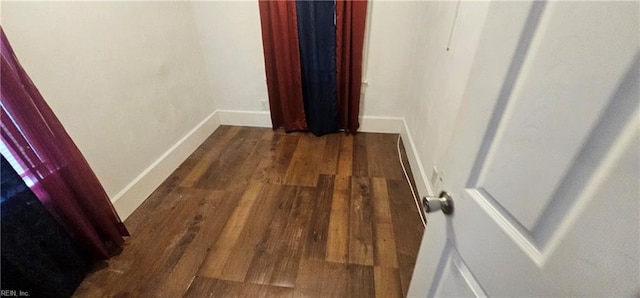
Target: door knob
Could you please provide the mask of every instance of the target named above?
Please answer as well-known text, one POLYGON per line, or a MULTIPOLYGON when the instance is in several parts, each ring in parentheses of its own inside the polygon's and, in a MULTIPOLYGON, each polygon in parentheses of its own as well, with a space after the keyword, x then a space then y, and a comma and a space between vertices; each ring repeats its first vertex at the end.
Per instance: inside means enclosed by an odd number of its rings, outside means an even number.
POLYGON ((438 197, 423 197, 422 202, 424 209, 426 213, 434 212, 440 210, 446 215, 452 214, 454 210, 453 200, 450 194, 443 190, 438 197))

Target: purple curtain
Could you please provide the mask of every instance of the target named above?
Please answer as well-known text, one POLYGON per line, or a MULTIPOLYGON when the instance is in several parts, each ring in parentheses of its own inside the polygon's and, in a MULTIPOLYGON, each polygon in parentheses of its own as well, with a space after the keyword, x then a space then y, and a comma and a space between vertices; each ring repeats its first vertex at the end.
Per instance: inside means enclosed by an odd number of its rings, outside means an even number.
POLYGON ((45 207, 76 241, 97 259, 105 259, 117 251, 124 242, 123 236, 130 235, 115 211, 106 193, 85 159, 19 63, 1 27, 0 26, 1 40, 1 140, 24 171, 21 175, 45 207))

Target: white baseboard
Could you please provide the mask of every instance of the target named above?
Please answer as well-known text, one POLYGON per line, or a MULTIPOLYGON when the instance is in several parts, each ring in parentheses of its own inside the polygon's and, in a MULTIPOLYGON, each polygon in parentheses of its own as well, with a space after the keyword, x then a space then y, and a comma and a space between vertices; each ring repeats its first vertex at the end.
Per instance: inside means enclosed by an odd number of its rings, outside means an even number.
POLYGON ((402 129, 400 133, 402 138, 403 142, 407 155, 412 173, 415 181, 418 192, 418 197, 420 198, 424 196, 433 196, 433 189, 431 185, 422 163, 414 142, 406 122, 404 118, 402 118, 402 129))
MULTIPOLYGON (((126 219, 181 163, 221 125, 229 125, 259 127, 272 127, 269 111, 254 111, 216 110, 196 126, 170 148, 122 190, 111 199, 122 220, 126 219)), ((403 139, 411 170, 418 188, 419 196, 433 195, 432 189, 410 133, 404 118, 392 117, 365 116, 361 118, 359 131, 364 132, 389 133, 399 133, 403 139)))
POLYGON ((403 118, 391 117, 367 116, 362 116, 360 119, 360 127, 358 131, 363 132, 386 133, 400 133, 403 129, 403 118))
POLYGON ((220 120, 218 111, 214 111, 178 141, 122 190, 111 199, 116 210, 122 220, 126 219, 163 181, 189 156, 220 126, 220 120))
POLYGON ((270 113, 267 111, 250 111, 228 110, 217 110, 218 114, 220 118, 220 123, 224 125, 246 126, 253 127, 272 127, 271 122, 270 113))
MULTIPOLYGON (((252 127, 272 127, 270 115, 269 111, 252 111, 230 110, 218 110, 221 125, 247 126, 252 127)), ((403 129, 403 119, 395 117, 364 116, 360 118, 360 127, 359 131, 366 132, 391 133, 400 133, 403 129)))

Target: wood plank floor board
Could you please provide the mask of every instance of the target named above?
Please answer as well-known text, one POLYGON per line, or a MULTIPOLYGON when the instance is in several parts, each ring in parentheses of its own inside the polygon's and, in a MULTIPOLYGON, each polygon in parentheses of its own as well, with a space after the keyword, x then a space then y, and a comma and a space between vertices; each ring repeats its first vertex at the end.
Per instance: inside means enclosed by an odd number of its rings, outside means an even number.
MULTIPOLYGON (((277 257, 281 251, 291 253, 290 251, 286 251, 288 247, 286 247, 280 243, 283 230, 287 230, 287 215, 295 203, 295 199, 289 198, 285 199, 278 197, 278 206, 274 213, 273 219, 267 227, 267 230, 261 235, 261 239, 255 247, 254 253, 248 268, 247 273, 243 281, 252 283, 269 285, 277 261, 277 257)), ((289 196, 295 196, 295 189, 291 188, 286 188, 278 195, 289 196)))
POLYGON ((398 268, 397 254, 395 236, 393 231, 393 227, 386 179, 376 177, 372 179, 372 198, 374 214, 375 218, 373 228, 374 256, 375 264, 379 266, 398 268))
POLYGON ((192 297, 196 298, 207 297, 293 297, 293 288, 280 287, 236 282, 209 278, 205 277, 197 276, 193 280, 185 297, 192 297))
POLYGON ((228 259, 231 258, 232 253, 240 235, 240 231, 242 231, 248 219, 251 215, 251 211, 262 189, 262 185, 257 183, 252 183, 241 197, 225 225, 220 235, 215 239, 215 243, 210 249, 207 256, 200 266, 198 271, 198 275, 207 276, 215 278, 220 276, 228 259))
POLYGON ((314 188, 300 187, 295 188, 285 187, 280 194, 281 201, 278 212, 269 228, 269 233, 265 233, 264 248, 254 256, 245 281, 252 283, 288 287, 294 287, 299 263, 305 242, 303 238, 305 237, 311 216, 314 210, 312 203, 316 196, 314 188))
POLYGON ((403 294, 406 295, 422 238, 424 229, 411 194, 409 187, 406 181, 402 180, 387 180, 387 186, 390 194, 394 194, 394 197, 402 198, 404 199, 390 200, 390 206, 392 214, 393 228, 394 236, 396 240, 396 246, 403 294), (412 212, 407 213, 407 210, 412 210, 412 212))
POLYGON ((347 297, 348 289, 348 284, 351 282, 349 273, 347 268, 347 264, 328 262, 316 260, 303 260, 300 264, 294 295, 296 297, 347 297))
POLYGON ((319 179, 316 195, 312 209, 311 217, 306 235, 306 239, 304 252, 305 258, 323 260, 325 258, 331 208, 334 184, 334 176, 321 175, 319 179))
POLYGON ((296 297, 375 297, 374 267, 370 266, 351 264, 337 263, 315 260, 305 260, 300 263, 300 267, 294 295, 296 297))
POLYGON ((224 189, 230 191, 241 191, 245 189, 263 158, 269 155, 270 145, 269 141, 260 140, 256 142, 256 144, 251 152, 241 161, 240 165, 236 166, 233 172, 225 176, 231 177, 226 181, 220 180, 225 185, 224 189))
POLYGON ((340 144, 340 149, 338 153, 338 162, 336 171, 336 175, 341 176, 351 176, 353 172, 353 145, 354 137, 349 135, 341 137, 340 144))
POLYGON ((205 212, 209 217, 220 203, 218 194, 194 189, 180 189, 167 196, 177 198, 174 205, 167 209, 156 210, 157 217, 150 218, 149 222, 130 232, 140 237, 130 237, 127 241, 123 252, 130 257, 118 260, 118 256, 110 260, 108 270, 95 272, 89 275, 83 283, 88 284, 101 285, 106 282, 110 284, 117 284, 119 287, 106 287, 100 286, 84 288, 80 286, 79 293, 85 292, 88 296, 92 296, 93 289, 99 288, 109 295, 136 295, 142 293, 152 294, 159 293, 179 292, 185 289, 184 283, 171 289, 174 285, 166 283, 168 277, 195 236, 201 230, 205 212), (155 272, 156 274, 149 276, 147 272, 155 272), (138 280, 146 280, 141 285, 138 280))
MULTIPOLYGON (((357 134, 353 136, 352 149, 352 176, 363 177, 368 177, 369 175, 368 164, 370 159, 374 157, 368 157, 367 143, 367 139, 366 134, 357 134)), ((368 146, 372 146, 376 144, 372 144, 368 146)))
POLYGON ((220 126, 196 151, 196 156, 192 155, 183 163, 192 163, 194 164, 187 175, 180 184, 185 187, 189 187, 193 186, 210 166, 211 163, 218 159, 222 151, 226 149, 226 146, 215 146, 216 143, 222 143, 226 144, 236 137, 236 136, 241 129, 241 127, 220 126))
POLYGON ((230 184, 237 180, 243 167, 251 153, 255 150, 259 140, 251 129, 245 128, 238 133, 235 138, 230 141, 228 145, 217 160, 213 161, 194 186, 199 188, 215 190, 227 190, 230 184))
POLYGON ((370 180, 368 177, 352 177, 349 223, 349 258, 348 262, 352 264, 369 265, 374 265, 373 226, 373 208, 372 204, 370 180))
POLYGON ((285 180, 285 184, 289 185, 306 186, 315 187, 320 173, 321 164, 327 137, 317 137, 310 134, 302 134, 299 141, 286 174, 285 180))
POLYGON ((318 137, 305 133, 285 133, 281 130, 241 127, 221 126, 174 171, 125 222, 132 235, 126 240, 122 253, 104 262, 84 280, 75 293, 76 297, 382 297, 393 297, 406 295, 423 230, 410 190, 398 161, 396 146, 397 135, 360 133, 354 136, 341 133, 318 137))
MULTIPOLYGON (((181 293, 185 289, 182 285, 172 288, 176 284, 168 284, 167 280, 170 273, 177 264, 188 247, 194 239, 195 235, 202 229, 203 213, 212 213, 215 202, 209 201, 207 197, 209 192, 197 191, 193 188, 189 193, 185 195, 185 200, 176 206, 171 213, 172 217, 165 218, 163 224, 159 225, 163 231, 157 234, 165 237, 150 238, 133 244, 155 241, 163 245, 157 245, 155 250, 139 250, 138 253, 147 255, 151 252, 156 252, 152 255, 153 259, 146 259, 137 266, 143 266, 151 272, 157 272, 141 290, 147 294, 158 295, 165 293, 181 293)), ((123 277, 128 278, 144 276, 146 272, 140 272, 139 275, 129 276, 123 277)))
POLYGON ((320 174, 335 175, 337 174, 337 170, 338 164, 339 154, 341 146, 341 134, 331 134, 324 136, 326 140, 319 171, 320 174))
POLYGON ((349 222, 350 210, 351 188, 351 176, 335 176, 334 185, 327 238, 325 259, 330 262, 347 263, 349 254, 349 222))
POLYGON ((372 133, 364 134, 367 156, 376 157, 380 157, 384 156, 386 158, 367 158, 367 171, 369 177, 384 177, 384 178, 400 180, 405 179, 398 159, 397 146, 397 134, 395 138, 390 138, 388 134, 372 133))
POLYGON ((399 270, 395 268, 392 268, 376 266, 374 268, 374 276, 375 292, 377 297, 387 297, 391 298, 396 297, 403 297, 403 293, 400 280, 399 274, 399 270))
POLYGON ((222 232, 224 227, 237 204, 236 198, 240 197, 241 193, 219 192, 212 192, 218 196, 214 199, 216 204, 209 208, 203 208, 201 212, 203 219, 198 230, 191 231, 188 237, 193 237, 189 246, 185 247, 182 251, 175 251, 174 254, 179 259, 174 266, 165 280, 166 283, 171 292, 167 291, 163 292, 161 296, 171 296, 176 297, 181 295, 188 289, 183 286, 191 280, 190 276, 195 276, 204 259, 218 237, 222 232))
MULTIPOLYGON (((289 269, 286 262, 282 264, 277 255, 281 256, 285 261, 290 258, 296 258, 302 244, 303 227, 309 226, 306 223, 312 210, 311 205, 311 190, 296 186, 282 185, 263 185, 263 192, 259 195, 258 202, 253 206, 251 214, 241 232, 233 252, 243 256, 242 258, 229 258, 219 278, 235 281, 243 281, 252 280, 267 284, 274 270, 274 263, 289 269), (288 247, 289 241, 293 241, 293 247, 289 250, 281 250, 288 247), (267 276, 260 277, 256 272, 266 272, 267 276), (303 212, 302 219, 296 218, 297 214, 303 212), (269 253, 267 265, 263 259, 269 253), (268 251, 272 242, 274 247, 268 251)), ((287 272, 275 271, 274 282, 287 283, 292 283, 292 277, 285 281, 287 272)))
POLYGON ((276 163, 279 155, 283 151, 284 141, 288 138, 284 138, 282 135, 273 133, 273 131, 271 130, 264 134, 259 146, 263 146, 263 151, 260 160, 253 173, 249 179, 253 181, 267 182, 267 174, 270 170, 276 163))
POLYGON ((346 264, 349 274, 349 279, 347 291, 347 295, 342 297, 376 297, 375 291, 374 270, 373 266, 362 266, 350 264, 346 264))
POLYGON ((277 137, 281 135, 276 134, 273 139, 278 139, 275 144, 271 144, 270 146, 274 147, 275 152, 265 157, 260 163, 251 178, 253 180, 271 184, 284 184, 287 172, 300 138, 300 134, 292 134, 285 137, 277 137))
POLYGON ((245 279, 257 250, 263 249, 266 240, 264 236, 273 220, 277 210, 281 203, 278 199, 278 195, 282 188, 294 186, 274 186, 268 187, 263 184, 263 189, 258 195, 257 202, 253 205, 242 231, 235 231, 240 233, 236 243, 232 250, 232 255, 227 259, 219 279, 243 282, 245 279), (235 254, 242 257, 234 257, 235 254))

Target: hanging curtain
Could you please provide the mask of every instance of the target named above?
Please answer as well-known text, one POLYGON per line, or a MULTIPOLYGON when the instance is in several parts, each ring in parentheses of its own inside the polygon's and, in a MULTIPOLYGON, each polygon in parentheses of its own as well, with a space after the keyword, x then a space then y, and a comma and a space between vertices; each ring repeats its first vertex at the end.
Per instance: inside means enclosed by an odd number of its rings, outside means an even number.
POLYGON ((359 1, 336 0, 336 24, 337 82, 338 96, 341 125, 347 132, 355 133, 359 127, 359 112, 362 72, 362 68, 363 48, 366 22, 367 8, 367 1, 359 1))
POLYGON ((336 84, 336 27, 334 21, 335 1, 304 1, 297 0, 296 4, 298 17, 297 21, 302 72, 303 99, 308 128, 313 134, 320 135, 338 131, 340 126, 338 111, 338 104, 336 84))
POLYGON ((267 80, 273 128, 284 126, 286 131, 307 129, 317 135, 336 132, 342 129, 349 133, 356 133, 359 126, 358 122, 362 68, 362 56, 367 5, 367 1, 272 1, 263 0, 259 1, 267 80), (296 122, 287 119, 283 115, 295 115, 296 122))
POLYGON ((84 158, 26 73, 18 61, 3 31, 0 27, 1 40, 1 139, 15 160, 24 171, 23 177, 43 205, 71 236, 76 241, 95 258, 104 259, 116 252, 123 243, 123 236, 129 236, 128 232, 119 218, 102 186, 84 158))
POLYGON ((300 58, 298 43, 297 19, 295 2, 285 1, 267 1, 261 0, 259 3, 266 74, 272 124, 274 128, 283 127, 287 132, 294 131, 307 130, 307 125, 302 97, 302 90, 300 58))

